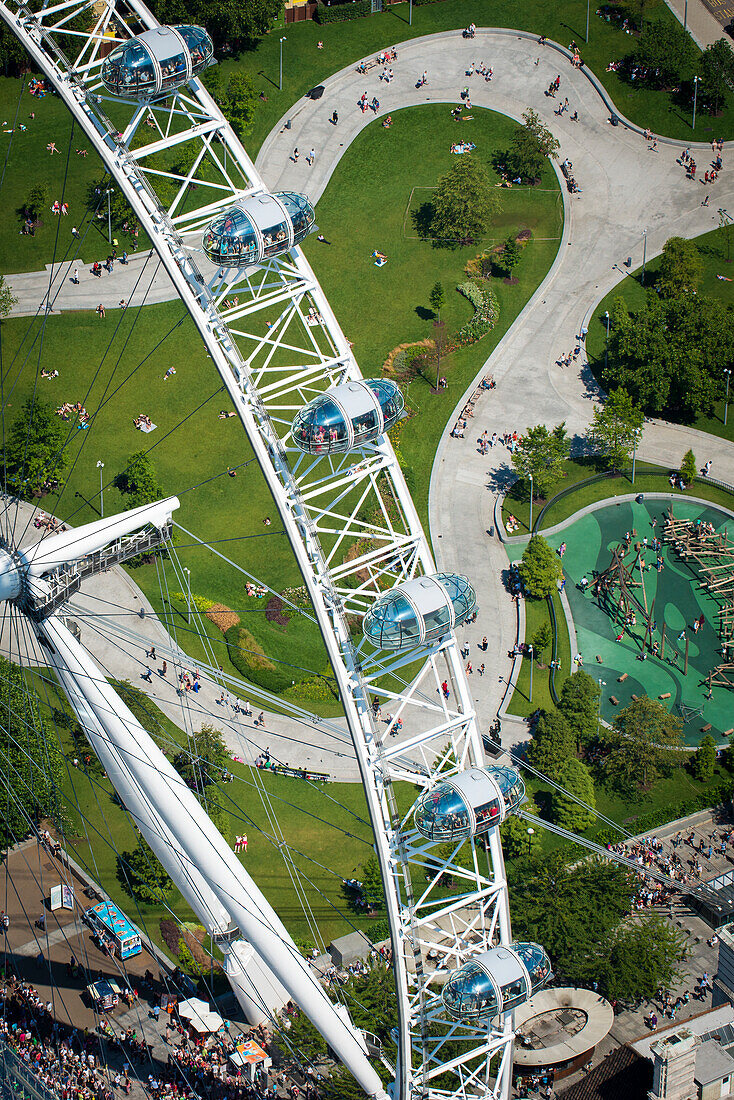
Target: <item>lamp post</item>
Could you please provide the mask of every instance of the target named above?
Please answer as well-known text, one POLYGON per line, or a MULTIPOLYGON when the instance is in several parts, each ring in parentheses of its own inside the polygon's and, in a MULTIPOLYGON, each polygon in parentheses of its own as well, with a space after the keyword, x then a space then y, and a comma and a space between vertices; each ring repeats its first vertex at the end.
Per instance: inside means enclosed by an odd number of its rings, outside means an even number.
POLYGON ((731 369, 723 369, 727 377, 726 384, 725 411, 724 418, 724 426, 728 425, 727 424, 728 410, 729 388, 731 372, 731 369))
POLYGON ((286 41, 286 37, 284 36, 279 38, 280 48, 280 57, 279 80, 279 90, 282 90, 283 74, 283 42, 286 41))
POLYGON ((640 434, 640 429, 634 429, 633 440, 633 452, 632 475, 632 484, 634 487, 635 479, 636 455, 636 447, 640 434))
POLYGON ((108 220, 108 240, 110 245, 112 245, 111 215, 111 199, 112 189, 108 188, 106 191, 107 200, 108 220))
POLYGON ((187 622, 190 623, 191 613, 191 592, 190 573, 190 569, 184 566, 184 570, 187 580, 187 622))
POLYGON ((647 229, 643 230, 643 257, 641 277, 641 285, 645 286, 644 285, 645 279, 646 257, 646 251, 647 229))
POLYGON ((608 367, 608 349, 610 326, 610 316, 608 311, 605 311, 606 334, 605 353, 605 380, 607 375, 608 367))
POLYGON ((693 107, 692 126, 692 130, 696 131, 695 130, 696 115, 697 97, 697 85, 699 78, 697 75, 693 77, 694 83, 694 92, 693 107))
POLYGON ((528 651, 530 662, 530 677, 529 698, 529 702, 532 703, 533 689, 533 648, 532 644, 528 644, 528 651))
POLYGON ((688 0, 685 0, 684 9, 684 22, 683 26, 684 32, 687 30, 687 16, 688 0))
POLYGON ((103 504, 103 474, 104 464, 101 460, 97 460, 97 467, 100 472, 100 515, 102 519, 104 515, 103 504))
POLYGON ((598 682, 599 686, 598 709, 598 719, 600 719, 601 713, 601 691, 602 687, 606 686, 606 682, 599 678, 597 682, 598 682))
POLYGON ((532 522, 533 500, 533 477, 532 473, 529 474, 530 486, 530 503, 529 526, 529 534, 532 538, 532 522))
POLYGON ((532 854, 531 853, 532 839, 535 831, 532 827, 527 827, 528 843, 528 855, 532 854))
POLYGON ((413 4, 412 0, 409 0, 409 25, 412 25, 412 16, 413 4))
POLYGON ((590 0, 587 0, 587 9, 586 32, 586 42, 588 45, 589 39, 589 31, 590 9, 590 0))

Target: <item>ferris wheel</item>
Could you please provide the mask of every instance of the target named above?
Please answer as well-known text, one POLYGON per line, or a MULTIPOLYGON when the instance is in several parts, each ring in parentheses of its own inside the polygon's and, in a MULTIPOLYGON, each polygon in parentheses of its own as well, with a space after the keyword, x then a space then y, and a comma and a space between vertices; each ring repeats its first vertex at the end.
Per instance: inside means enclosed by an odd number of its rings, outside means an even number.
MULTIPOLYGON (((387 433, 403 414, 403 396, 391 380, 363 378, 328 302, 299 246, 314 226, 314 210, 302 194, 268 192, 235 134, 198 78, 213 58, 212 41, 200 27, 161 27, 140 0, 63 0, 34 10, 15 0, 0 0, 0 14, 66 104, 144 228, 173 286, 193 319, 265 477, 306 586, 338 688, 367 802, 389 919, 398 1018, 390 1090, 395 1100, 423 1097, 509 1096, 513 1037, 512 1012, 550 978, 550 963, 541 946, 513 942, 499 825, 523 805, 524 787, 516 769, 485 766, 482 742, 454 631, 475 611, 476 597, 467 578, 437 571, 387 433), (375 722, 374 700, 387 701, 404 731, 398 739, 375 722), (407 812, 399 810, 394 785, 404 780, 421 792, 407 812), (160 153, 186 148, 186 169, 160 169, 160 153), (164 176, 170 197, 164 205, 155 189, 164 176)), ((86 580, 145 551, 170 544, 176 497, 22 545, 7 530, 0 549, 0 595, 26 618, 123 805, 223 954, 227 976, 249 1021, 260 1022, 295 1000, 369 1096, 386 1095, 365 1037, 329 998, 284 925, 180 776, 57 613, 86 580)))

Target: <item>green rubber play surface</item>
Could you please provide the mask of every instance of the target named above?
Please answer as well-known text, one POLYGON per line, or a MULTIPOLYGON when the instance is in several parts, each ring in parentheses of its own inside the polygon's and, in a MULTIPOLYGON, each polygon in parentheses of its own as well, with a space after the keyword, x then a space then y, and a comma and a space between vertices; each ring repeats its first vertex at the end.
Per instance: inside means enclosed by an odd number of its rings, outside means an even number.
MULTIPOLYGON (((620 642, 616 640, 621 629, 588 588, 584 593, 578 586, 584 574, 589 579, 609 566, 613 549, 628 530, 636 532, 633 543, 662 535, 668 501, 614 503, 583 517, 547 540, 555 548, 565 541, 564 568, 567 594, 577 634, 575 652, 581 655, 585 671, 602 682, 601 713, 608 722, 637 695, 646 694, 654 699, 670 692, 664 704, 683 720, 686 744, 697 744, 704 735, 703 727, 711 723, 710 734, 725 744, 724 733, 734 727, 734 690, 714 686, 709 700, 708 672, 723 660, 716 613, 721 605, 699 586, 699 572, 678 559, 673 549, 663 544, 664 568, 657 572, 655 550, 643 550, 643 560, 652 566, 644 571, 644 591, 638 586, 633 592, 653 610, 655 627, 652 638, 662 646, 662 634, 665 629, 664 659, 648 653, 646 661, 639 660, 645 631, 644 617, 638 612, 636 626, 626 630, 620 642), (689 645, 688 672, 683 674, 686 637, 689 645), (694 633, 693 622, 703 614, 704 624, 694 633), (627 678, 621 683, 617 680, 626 672, 627 678)), ((673 497, 675 518, 709 521, 717 531, 726 530, 734 539, 734 521, 718 510, 673 497)), ((631 567, 636 555, 628 554, 625 562, 631 567)), ((636 568, 634 576, 639 581, 641 572, 636 568)))

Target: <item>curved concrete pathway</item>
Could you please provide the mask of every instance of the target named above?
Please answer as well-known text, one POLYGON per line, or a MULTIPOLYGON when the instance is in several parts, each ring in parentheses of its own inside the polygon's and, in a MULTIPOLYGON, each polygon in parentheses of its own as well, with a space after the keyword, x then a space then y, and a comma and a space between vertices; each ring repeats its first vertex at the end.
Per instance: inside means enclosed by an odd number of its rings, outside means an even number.
MULTIPOLYGON (((565 227, 557 258, 544 282, 478 373, 493 372, 498 387, 480 400, 472 429, 462 441, 443 437, 437 451, 430 494, 430 523, 438 565, 472 573, 484 613, 467 640, 472 647, 487 630, 492 644, 484 659, 473 649, 472 665, 488 664, 486 675, 473 677, 481 722, 489 722, 499 707, 510 671, 505 655, 516 639, 517 614, 501 583, 507 557, 493 529, 495 497, 508 482, 510 456, 502 447, 486 457, 479 456, 474 440, 484 431, 524 430, 529 424, 565 422, 571 434, 583 435, 597 394, 583 355, 574 367, 562 370, 554 364, 571 347, 587 313, 625 274, 620 264, 630 255, 636 267, 642 259, 642 233, 646 228, 648 259, 659 252, 669 235, 696 236, 717 226, 716 208, 734 201, 734 182, 725 171, 711 193, 711 207, 702 207, 703 185, 686 179, 676 160, 684 143, 660 139, 653 148, 632 125, 610 126, 610 103, 596 77, 571 67, 565 50, 517 32, 480 30, 473 42, 452 31, 399 44, 394 80, 388 85, 379 79, 380 67, 363 76, 352 66, 327 79, 321 100, 303 99, 288 112, 264 142, 256 162, 269 188, 302 190, 317 202, 346 148, 374 116, 360 112, 356 103, 363 91, 381 101, 381 116, 405 107, 434 102, 457 103, 461 87, 470 84, 472 102, 518 119, 531 106, 561 141, 559 160, 569 156, 582 192, 571 197, 564 188, 565 227), (465 75, 474 60, 494 67, 494 80, 465 75), (561 76, 559 99, 548 99, 543 92, 559 72, 561 76), (571 111, 558 118, 553 110, 567 95, 571 111), (313 167, 305 162, 311 147, 317 153, 313 167), (429 83, 415 87, 424 69, 429 83), (340 118, 336 127, 329 121, 335 108, 340 118), (302 152, 297 164, 291 158, 295 146, 302 152), (578 110, 579 122, 569 119, 578 110)), ((734 482, 734 446, 693 430, 656 421, 647 426, 639 456, 675 466, 690 446, 701 462, 711 457, 715 476, 734 482)), ((99 300, 98 279, 91 291, 62 289, 54 308, 92 308, 99 300)), ((26 313, 37 309, 38 292, 10 277, 26 313)), ((131 268, 106 278, 122 298, 135 270, 131 268)), ((708 163, 709 145, 697 146, 699 167, 708 163)), ((366 177, 365 184, 379 187, 379 176, 366 177)))

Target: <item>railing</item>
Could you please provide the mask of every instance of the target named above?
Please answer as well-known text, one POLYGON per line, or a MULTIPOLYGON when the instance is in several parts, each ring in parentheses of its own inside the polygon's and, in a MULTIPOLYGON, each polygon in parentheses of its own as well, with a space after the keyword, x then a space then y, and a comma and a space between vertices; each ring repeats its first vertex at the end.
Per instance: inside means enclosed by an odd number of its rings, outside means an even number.
POLYGON ((10 1049, 4 1040, 0 1038, 0 1100, 59 1100, 59 1093, 48 1089, 16 1053, 10 1049))

